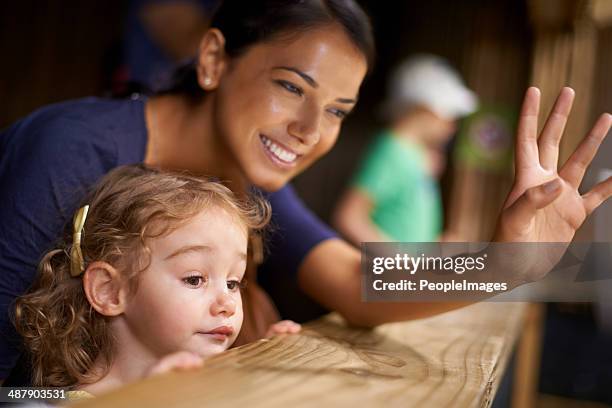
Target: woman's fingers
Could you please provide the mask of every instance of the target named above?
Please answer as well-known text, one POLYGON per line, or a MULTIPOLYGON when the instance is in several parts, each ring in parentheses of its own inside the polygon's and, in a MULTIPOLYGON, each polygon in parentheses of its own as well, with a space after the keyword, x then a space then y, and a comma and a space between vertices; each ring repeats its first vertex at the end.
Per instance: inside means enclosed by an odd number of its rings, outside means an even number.
POLYGON ((545 168, 549 170, 557 170, 557 166, 559 151, 559 144, 563 134, 567 121, 568 116, 571 110, 575 93, 573 89, 568 87, 564 87, 559 94, 552 110, 549 116, 538 140, 539 156, 540 164, 545 168))
POLYGON ((590 214, 605 201, 612 196, 612 176, 605 180, 601 182, 596 185, 587 193, 583 197, 585 208, 588 216, 590 214))
POLYGON ((583 140, 564 165, 558 174, 569 183, 573 187, 577 189, 581 183, 585 172, 591 162, 612 124, 612 115, 605 112, 597 121, 592 129, 583 140))
POLYGON ((516 231, 521 230, 530 224, 537 211, 551 204, 555 199, 559 197, 562 191, 562 181, 557 178, 542 185, 531 188, 525 191, 506 211, 505 219, 513 225, 506 225, 506 228, 516 231))
POLYGON ((531 167, 539 163, 539 159, 537 141, 537 125, 540 101, 540 92, 538 88, 534 87, 529 87, 526 93, 521 110, 516 141, 516 169, 519 174, 523 169, 531 167))

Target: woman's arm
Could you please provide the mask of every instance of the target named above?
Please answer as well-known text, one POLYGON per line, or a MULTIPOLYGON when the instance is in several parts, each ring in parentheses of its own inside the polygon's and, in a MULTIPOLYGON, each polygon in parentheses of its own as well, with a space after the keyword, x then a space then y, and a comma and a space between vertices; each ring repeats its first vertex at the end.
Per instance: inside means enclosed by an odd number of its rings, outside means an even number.
POLYGON ((354 247, 341 239, 329 239, 319 244, 310 251, 298 271, 298 280, 301 288, 307 294, 327 308, 338 312, 352 325, 370 327, 389 322, 424 318, 468 305, 473 302, 413 302, 407 303, 391 302, 387 303, 379 302, 362 302, 361 297, 361 282, 360 269, 361 265, 360 252, 354 247))

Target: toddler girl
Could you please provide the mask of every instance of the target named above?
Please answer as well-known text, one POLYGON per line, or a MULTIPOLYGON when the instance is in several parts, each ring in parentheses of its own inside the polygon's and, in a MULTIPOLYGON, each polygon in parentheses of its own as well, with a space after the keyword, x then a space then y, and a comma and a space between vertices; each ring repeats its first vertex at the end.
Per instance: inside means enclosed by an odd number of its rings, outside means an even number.
MULTIPOLYGON (((40 264, 38 278, 28 293, 16 301, 15 324, 32 356, 33 385, 67 387, 97 394, 147 376, 173 369, 200 366, 204 358, 224 351, 233 343, 241 328, 243 317, 241 291, 247 260, 247 241, 250 233, 263 227, 269 219, 269 206, 264 200, 253 197, 240 201, 222 184, 180 174, 164 173, 138 166, 128 166, 115 169, 102 179, 67 229, 62 247, 46 253, 40 264)), ((270 333, 295 333, 301 328, 297 323, 285 321, 273 326, 270 333)))

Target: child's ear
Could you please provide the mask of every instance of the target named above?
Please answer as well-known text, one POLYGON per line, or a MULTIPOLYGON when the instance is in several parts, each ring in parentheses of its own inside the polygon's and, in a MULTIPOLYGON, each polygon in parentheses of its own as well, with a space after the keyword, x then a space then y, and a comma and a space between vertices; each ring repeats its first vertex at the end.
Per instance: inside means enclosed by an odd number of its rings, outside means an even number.
POLYGON ((85 293, 89 302, 96 311, 105 316, 116 316, 124 312, 126 305, 126 296, 128 289, 128 285, 121 276, 118 270, 111 265, 105 262, 96 261, 90 264, 86 270, 83 277, 83 285, 85 293))

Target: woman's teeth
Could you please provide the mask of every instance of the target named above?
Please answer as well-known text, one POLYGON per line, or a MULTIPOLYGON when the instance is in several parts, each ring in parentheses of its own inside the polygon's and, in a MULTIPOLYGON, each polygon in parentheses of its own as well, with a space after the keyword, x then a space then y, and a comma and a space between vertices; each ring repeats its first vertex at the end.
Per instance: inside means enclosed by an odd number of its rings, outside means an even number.
POLYGON ((262 142, 271 153, 279 159, 285 162, 292 163, 298 156, 294 153, 286 150, 269 139, 265 136, 261 135, 262 142))

